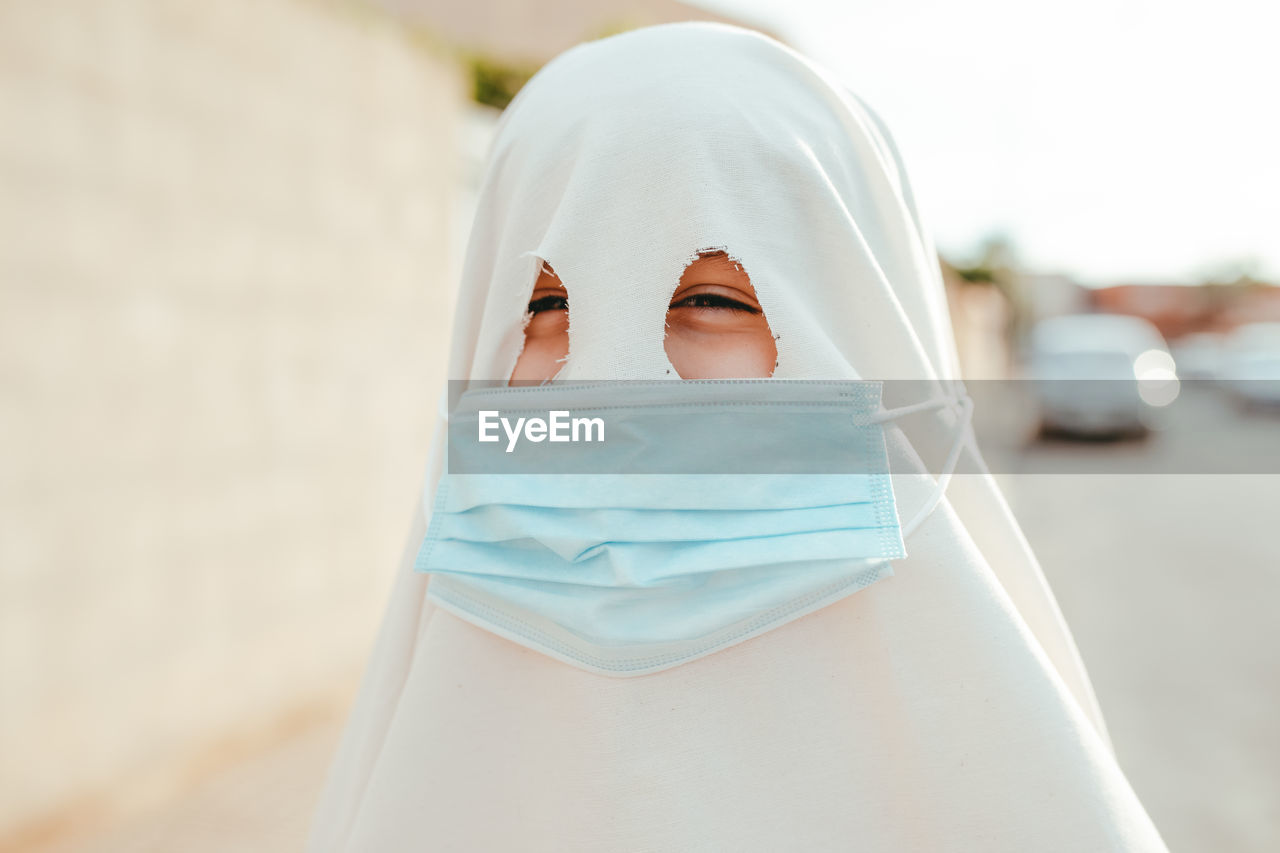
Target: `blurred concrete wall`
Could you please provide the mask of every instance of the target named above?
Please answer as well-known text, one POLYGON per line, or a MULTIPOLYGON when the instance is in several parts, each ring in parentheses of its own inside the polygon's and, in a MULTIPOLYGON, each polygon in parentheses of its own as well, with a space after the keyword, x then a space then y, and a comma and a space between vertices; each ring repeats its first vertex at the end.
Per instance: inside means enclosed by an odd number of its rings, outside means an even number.
POLYGON ((0 571, 0 842, 46 833, 68 820, 132 809, 303 718, 320 703, 345 701, 362 667, 417 500, 452 313, 455 124, 465 96, 464 80, 427 38, 362 5, 325 0, 10 1, 0 5, 0 571))
POLYGON ((945 267, 944 275, 948 304, 962 375, 964 379, 1002 379, 1011 376, 1012 358, 1009 337, 1011 310, 1008 300, 994 285, 966 283, 945 267))

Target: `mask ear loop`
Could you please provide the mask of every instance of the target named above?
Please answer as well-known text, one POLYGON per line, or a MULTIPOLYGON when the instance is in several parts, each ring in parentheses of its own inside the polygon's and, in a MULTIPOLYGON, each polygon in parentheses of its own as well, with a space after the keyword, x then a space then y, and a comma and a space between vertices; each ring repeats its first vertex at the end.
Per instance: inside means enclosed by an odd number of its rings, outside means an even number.
POLYGON ((912 519, 902 527, 902 534, 905 539, 930 515, 944 496, 956 468, 968 434, 974 407, 973 401, 966 392, 955 396, 935 397, 917 403, 881 411, 869 417, 855 419, 860 424, 882 423, 912 413, 945 406, 957 411, 959 419, 956 436, 930 497, 912 519))
POLYGON ((948 457, 938 478, 936 486, 929 499, 925 504, 902 530, 904 538, 910 535, 932 512, 943 498, 957 466, 969 431, 974 405, 972 399, 966 394, 955 399, 959 420, 956 437, 948 457))

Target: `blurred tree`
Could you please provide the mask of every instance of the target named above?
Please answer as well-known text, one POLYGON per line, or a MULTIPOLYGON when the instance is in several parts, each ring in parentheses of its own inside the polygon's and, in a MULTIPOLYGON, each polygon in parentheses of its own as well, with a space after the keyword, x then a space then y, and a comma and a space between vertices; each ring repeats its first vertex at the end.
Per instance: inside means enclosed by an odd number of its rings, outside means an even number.
POLYGON ((1240 319, 1232 316, 1247 311, 1250 300, 1260 291, 1274 286, 1260 276, 1262 265, 1256 258, 1241 258, 1205 268, 1201 275, 1199 290, 1202 297, 1201 322, 1208 326, 1229 326, 1240 319))
POLYGON ((1258 258, 1247 256, 1208 265, 1202 268, 1198 277, 1202 285, 1237 285, 1246 286, 1252 283, 1260 284, 1264 282, 1260 275, 1262 264, 1258 258))
MULTIPOLYGON (((512 101, 518 92, 540 67, 535 63, 496 59, 490 55, 472 52, 465 55, 464 60, 470 74, 472 85, 472 97, 476 102, 503 109, 512 101)), ((636 19, 617 18, 584 35, 584 41, 604 38, 644 26, 644 22, 636 19)))
POLYGON ((1031 316, 1030 304, 1025 281, 1021 274, 1022 265, 1011 238, 1004 232, 996 232, 987 236, 981 243, 974 257, 965 262, 949 263, 943 259, 943 264, 950 267, 959 279, 969 285, 991 286, 999 290, 1009 304, 1009 321, 1005 333, 1010 340, 1016 341, 1021 340, 1031 316))
POLYGON ((538 70, 538 66, 516 62, 502 61, 480 54, 468 54, 463 58, 471 78, 473 101, 500 109, 504 109, 533 74, 538 70))

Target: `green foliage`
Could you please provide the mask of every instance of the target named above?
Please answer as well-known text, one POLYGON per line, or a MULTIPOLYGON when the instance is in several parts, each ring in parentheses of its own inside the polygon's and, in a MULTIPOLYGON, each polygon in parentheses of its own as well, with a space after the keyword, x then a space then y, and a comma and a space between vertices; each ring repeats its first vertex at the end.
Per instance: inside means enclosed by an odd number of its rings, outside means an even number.
POLYGON ((964 263, 948 264, 957 277, 967 285, 993 287, 1003 294, 1009 307, 1009 323, 1006 332, 1012 339, 1017 339, 1025 333, 1030 317, 1030 295, 1025 292, 1026 285, 1021 275, 1022 266, 1013 243, 1007 235, 1000 233, 993 233, 984 240, 975 258, 964 263))
MULTIPOLYGON (((462 56, 471 80, 472 98, 477 102, 502 109, 508 106, 518 92, 540 67, 535 63, 501 59, 476 53, 470 53, 462 56)), ((601 39, 643 26, 643 22, 627 18, 616 18, 599 27, 587 36, 587 40, 601 39)))
POLYGON ((970 266, 957 266, 952 268, 959 278, 968 283, 987 283, 994 284, 997 279, 997 271, 981 264, 970 266))
POLYGON ((472 97, 477 102, 503 109, 508 105, 522 87, 537 70, 537 66, 523 63, 502 62, 483 55, 474 54, 467 57, 465 61, 471 79, 472 97))

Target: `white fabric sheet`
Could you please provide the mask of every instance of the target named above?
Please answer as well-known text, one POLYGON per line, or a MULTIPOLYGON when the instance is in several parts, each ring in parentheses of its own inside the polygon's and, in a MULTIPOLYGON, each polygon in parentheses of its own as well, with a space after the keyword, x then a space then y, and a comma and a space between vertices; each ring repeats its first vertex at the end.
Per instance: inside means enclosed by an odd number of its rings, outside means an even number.
MULTIPOLYGON (((696 661, 650 675, 619 679, 574 668, 464 622, 426 598, 430 577, 411 571, 443 457, 440 430, 385 618, 314 816, 309 851, 1163 851, 1164 845, 1117 764, 1087 673, 1038 565, 990 474, 957 474, 944 500, 912 536, 893 576, 779 628, 696 661)), ((722 248, 745 266, 777 340, 779 378, 957 379, 959 371, 938 265, 893 141, 870 109, 804 56, 760 33, 721 24, 685 23, 649 27, 577 46, 545 65, 500 118, 465 260, 449 367, 450 378, 504 379, 521 351, 523 311, 543 260, 552 265, 570 294, 570 353, 561 378, 649 378, 675 375, 662 346, 665 309, 683 268, 699 250, 722 248)), ((918 461, 950 443, 950 417, 939 413, 911 435, 889 433, 900 515, 911 517, 934 483, 918 461)))

